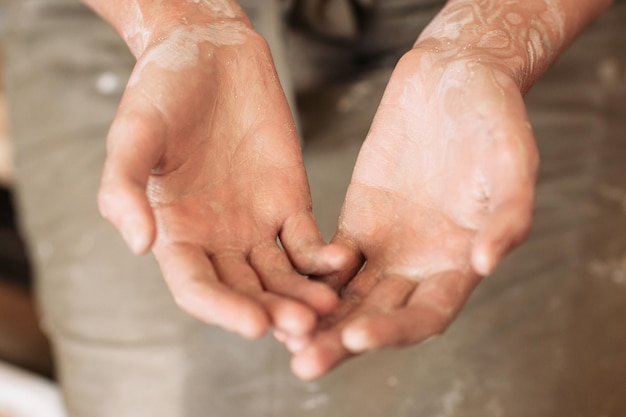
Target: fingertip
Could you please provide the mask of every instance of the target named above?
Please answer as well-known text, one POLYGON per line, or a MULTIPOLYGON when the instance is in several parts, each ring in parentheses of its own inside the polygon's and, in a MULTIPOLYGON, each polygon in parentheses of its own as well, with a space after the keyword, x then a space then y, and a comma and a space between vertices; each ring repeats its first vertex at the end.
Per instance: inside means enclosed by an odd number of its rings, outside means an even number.
POLYGON ((273 335, 276 340, 281 343, 286 343, 288 339, 288 335, 284 332, 280 330, 276 329, 273 331, 273 335))
POLYGON ((532 223, 532 198, 522 199, 517 198, 499 205, 488 218, 486 223, 477 235, 472 249, 471 262, 473 270, 480 276, 486 276, 492 274, 503 257, 527 238, 530 232, 532 223))
POLYGON ((317 315, 311 308, 301 303, 291 299, 286 299, 273 294, 265 294, 258 300, 261 302, 268 314, 275 331, 287 338, 309 336, 314 332, 317 325, 317 315))
POLYGON ((357 263, 361 255, 342 242, 325 243, 310 212, 305 215, 294 216, 286 221, 280 235, 281 242, 292 263, 298 271, 304 275, 327 275, 345 269, 347 265, 357 263))
POLYGON ((263 337, 268 331, 270 326, 269 322, 251 322, 240 325, 238 327, 235 331, 236 331, 244 338, 250 340, 257 340, 263 337))
POLYGON ((280 330, 291 336, 300 337, 312 334, 315 329, 317 321, 316 315, 310 310, 302 308, 302 309, 289 315, 285 315, 277 324, 279 326, 280 330))
POLYGON ((296 377, 303 381, 310 381, 320 377, 324 373, 319 364, 319 360, 316 348, 309 347, 294 356, 291 361, 291 370, 296 377))
POLYGON ((242 337, 248 340, 257 340, 261 338, 270 330, 271 324, 270 320, 265 311, 255 304, 249 304, 246 306, 240 306, 242 307, 239 312, 230 323, 226 322, 216 322, 219 326, 233 331, 237 333, 242 337))
POLYGON ((247 303, 233 318, 234 319, 230 325, 233 326, 233 330, 239 333, 243 337, 249 340, 257 340, 263 337, 271 330, 272 324, 271 318, 265 310, 259 305, 255 303, 247 303))
POLYGON ((135 219, 130 218, 125 220, 120 230, 123 238, 132 252, 137 255, 142 255, 148 252, 151 248, 153 241, 153 236, 148 225, 144 224, 145 222, 135 219))
POLYGON ((323 262, 322 266, 328 271, 326 273, 336 272, 342 269, 347 265, 353 263, 354 259, 358 257, 350 248, 338 243, 331 243, 321 248, 319 256, 323 262))
POLYGON ((98 208, 102 217, 108 221, 116 227, 127 245, 132 252, 138 255, 146 254, 151 248, 156 237, 156 226, 149 205, 147 201, 142 201, 143 196, 140 191, 136 191, 132 189, 127 190, 128 186, 121 185, 114 186, 108 180, 104 180, 98 193, 98 208))
MULTIPOLYGON (((261 338, 269 331, 271 323, 265 311, 255 304, 249 303, 243 304, 238 306, 237 311, 233 310, 232 314, 220 314, 219 309, 210 308, 215 305, 215 302, 211 303, 211 299, 206 297, 207 292, 198 286, 196 291, 180 291, 174 288, 170 288, 175 297, 175 302, 182 311, 208 324, 215 325, 231 332, 235 333, 248 340, 256 340, 261 338)), ((220 306, 225 309, 234 300, 227 300, 227 305, 220 306)))
POLYGON ((361 319, 349 325, 342 331, 341 337, 342 343, 346 349, 355 354, 362 353, 372 349, 372 340, 371 333, 369 330, 367 319, 361 319))
POLYGON ((273 334, 276 340, 285 345, 288 351, 293 354, 296 354, 304 350, 310 343, 312 339, 310 336, 296 337, 291 336, 284 332, 280 330, 274 330, 273 334))
POLYGON ((495 263, 494 256, 491 256, 485 248, 478 247, 473 251, 471 260, 473 269, 478 275, 483 276, 487 276, 491 274, 495 268, 495 263))
POLYGON ((111 223, 118 231, 129 249, 136 255, 142 255, 146 253, 151 249, 154 242, 156 233, 154 225, 151 221, 147 220, 136 215, 113 215, 110 210, 106 208, 100 208, 102 217, 111 223))

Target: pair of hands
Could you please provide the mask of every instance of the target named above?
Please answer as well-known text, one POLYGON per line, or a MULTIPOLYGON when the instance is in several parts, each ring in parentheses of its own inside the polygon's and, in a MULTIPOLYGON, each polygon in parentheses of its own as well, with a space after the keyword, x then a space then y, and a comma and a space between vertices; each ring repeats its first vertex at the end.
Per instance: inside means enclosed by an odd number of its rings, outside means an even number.
POLYGON ((324 244, 313 217, 309 190, 295 127, 263 38, 245 27, 230 41, 182 28, 152 43, 139 58, 108 137, 108 152, 99 197, 101 212, 119 229, 134 253, 154 252, 172 294, 182 309, 196 317, 253 339, 273 328, 276 335, 293 353, 292 369, 303 380, 318 377, 349 357, 372 349, 413 344, 442 332, 454 318, 481 277, 491 272, 503 255, 524 238, 530 227, 537 156, 518 85, 503 72, 475 60, 443 59, 434 50, 415 48, 406 54, 393 73, 370 132, 362 147, 332 243, 324 244))

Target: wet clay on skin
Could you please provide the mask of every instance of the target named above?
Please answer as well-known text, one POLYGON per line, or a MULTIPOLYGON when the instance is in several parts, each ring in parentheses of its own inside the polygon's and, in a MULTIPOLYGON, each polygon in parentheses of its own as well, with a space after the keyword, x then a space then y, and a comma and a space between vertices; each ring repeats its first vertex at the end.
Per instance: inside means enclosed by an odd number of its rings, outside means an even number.
POLYGON ((520 91, 544 70, 563 41, 564 19, 554 2, 539 0, 519 1, 473 0, 451 1, 423 33, 416 44, 416 50, 409 53, 396 68, 357 163, 353 183, 384 190, 415 206, 414 216, 440 211, 466 230, 479 230, 491 206, 497 184, 509 181, 513 184, 532 183, 535 172, 532 137, 520 91), (500 166, 501 155, 509 155, 505 169, 500 166))
POLYGON ((552 61, 564 42, 565 34, 565 17, 556 0, 527 0, 522 2, 515 0, 460 0, 451 2, 428 26, 417 41, 416 46, 434 51, 452 59, 465 57, 486 58, 491 57, 509 66, 519 69, 520 83, 525 91, 543 72, 552 61))
POLYGON ((187 0, 188 13, 179 18, 178 24, 160 38, 154 39, 152 30, 148 29, 146 21, 139 5, 136 1, 128 5, 129 15, 133 16, 125 26, 124 32, 128 44, 135 54, 141 58, 127 86, 133 87, 138 81, 144 68, 149 65, 154 65, 164 70, 177 71, 192 67, 198 64, 201 57, 201 44, 209 44, 213 47, 217 47, 242 44, 253 31, 247 23, 245 16, 236 2, 225 0, 187 0), (205 14, 211 19, 192 19, 192 16, 205 14))
MULTIPOLYGON (((245 30, 250 30, 245 14, 236 2, 231 0, 187 0, 177 3, 179 10, 176 15, 179 22, 168 22, 168 26, 172 26, 172 34, 179 33, 186 28, 190 33, 187 39, 197 37, 198 42, 204 40, 214 42, 216 46, 241 42, 240 31, 245 30), (205 19, 195 19, 199 16, 205 16, 205 19)), ((167 10, 159 12, 163 0, 145 6, 141 0, 133 0, 122 5, 124 18, 121 25, 121 31, 124 38, 133 53, 137 57, 141 56, 150 43, 158 43, 166 39, 152 39, 155 35, 154 31, 162 29, 161 25, 154 23, 155 19, 147 17, 148 11, 157 16, 168 14, 167 10)), ((188 47, 189 43, 185 40, 177 39, 172 42, 188 47)))

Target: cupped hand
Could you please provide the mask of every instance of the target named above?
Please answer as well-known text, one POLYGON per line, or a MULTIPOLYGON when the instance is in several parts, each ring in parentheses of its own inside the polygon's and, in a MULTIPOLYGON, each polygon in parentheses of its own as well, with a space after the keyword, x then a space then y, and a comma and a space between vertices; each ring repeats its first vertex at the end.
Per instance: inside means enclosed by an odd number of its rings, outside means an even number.
POLYGON ((299 274, 327 273, 341 260, 341 252, 324 245, 312 215, 309 191, 294 123, 276 75, 268 48, 264 40, 252 30, 247 19, 226 19, 197 23, 184 21, 151 36, 139 58, 108 136, 108 154, 99 195, 99 204, 103 215, 117 227, 134 252, 143 253, 152 249, 175 299, 184 310, 207 322, 216 324, 250 338, 259 337, 272 326, 285 334, 301 336, 312 332, 317 323, 317 315, 327 313, 336 306, 337 298, 333 291, 321 283, 309 281, 299 274))
POLYGON ((294 353, 292 368, 300 378, 309 379, 322 375, 347 358, 373 349, 411 345, 440 334, 450 324, 482 277, 492 271, 503 256, 526 237, 531 223, 538 156, 518 84, 501 68, 480 59, 442 59, 436 51, 415 49, 405 55, 394 71, 370 131, 360 153, 343 208, 334 242, 352 252, 341 272, 322 277, 341 295, 341 304, 311 341, 298 338, 281 338, 294 353))

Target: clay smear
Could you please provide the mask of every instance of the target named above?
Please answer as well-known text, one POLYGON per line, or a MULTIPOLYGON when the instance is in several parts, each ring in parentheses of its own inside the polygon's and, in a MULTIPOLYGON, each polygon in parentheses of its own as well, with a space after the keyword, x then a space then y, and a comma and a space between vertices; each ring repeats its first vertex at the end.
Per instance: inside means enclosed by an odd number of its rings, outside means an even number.
POLYGON ((149 65, 154 65, 165 70, 178 71, 197 65, 201 57, 200 45, 208 43, 217 47, 243 44, 251 30, 242 23, 230 21, 204 25, 182 26, 175 29, 164 39, 153 46, 143 55, 129 82, 129 86, 135 85, 143 69, 149 65))
POLYGON ((241 9, 237 6, 235 2, 228 0, 188 0, 192 3, 200 5, 205 7, 213 14, 217 17, 222 18, 228 18, 230 19, 235 18, 241 15, 241 9))
POLYGON ((434 51, 440 52, 450 58, 493 57, 516 67, 521 66, 524 77, 529 80, 535 80, 554 59, 565 36, 565 18, 556 1, 550 0, 487 0, 483 1, 461 0, 450 3, 431 23, 421 35, 417 43, 430 45, 434 51))

